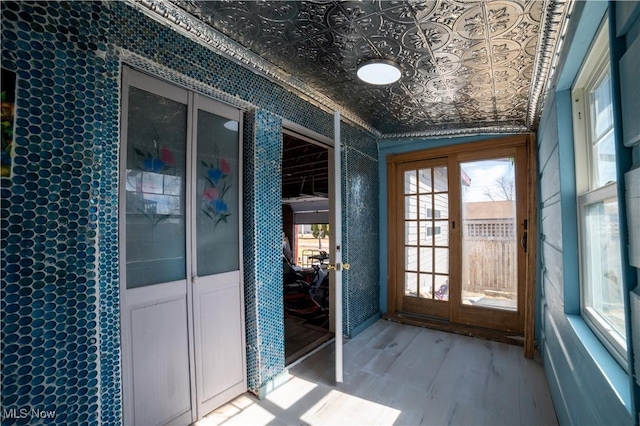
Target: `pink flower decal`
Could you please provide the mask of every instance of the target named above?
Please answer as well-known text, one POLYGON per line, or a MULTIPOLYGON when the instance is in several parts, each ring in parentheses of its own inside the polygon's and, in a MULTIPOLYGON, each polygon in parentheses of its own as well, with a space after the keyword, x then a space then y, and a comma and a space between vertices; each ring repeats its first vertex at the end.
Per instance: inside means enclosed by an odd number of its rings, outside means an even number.
POLYGON ((176 165, 176 160, 174 155, 166 146, 162 146, 160 152, 160 159, 166 164, 170 166, 175 167, 176 165))
POLYGON ((214 187, 210 187, 206 189, 205 189, 203 193, 203 198, 207 200, 208 201, 212 201, 217 199, 219 194, 218 189, 214 187))
POLYGON ((223 174, 227 175, 231 173, 231 168, 227 160, 223 158, 219 160, 219 167, 223 174))

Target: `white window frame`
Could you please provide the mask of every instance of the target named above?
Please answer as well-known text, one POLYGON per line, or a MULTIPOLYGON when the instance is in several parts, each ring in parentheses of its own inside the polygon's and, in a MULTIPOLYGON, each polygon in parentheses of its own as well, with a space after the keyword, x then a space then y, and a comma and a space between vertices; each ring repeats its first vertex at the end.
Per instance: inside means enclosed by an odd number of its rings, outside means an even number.
MULTIPOLYGON (((617 198, 617 182, 610 182, 602 186, 597 187, 592 156, 593 150, 593 144, 591 132, 591 115, 589 99, 589 91, 598 84, 610 69, 610 59, 608 29, 608 20, 606 15, 602 24, 580 70, 572 91, 575 165, 576 165, 576 185, 579 234, 580 292, 580 310, 581 316, 601 342, 622 367, 628 372, 628 365, 626 343, 626 339, 620 337, 604 319, 593 309, 586 306, 586 293, 585 289, 587 270, 585 262, 585 225, 583 219, 586 208, 592 204, 613 198, 617 198)), ((630 331, 626 324, 626 334, 630 331)))

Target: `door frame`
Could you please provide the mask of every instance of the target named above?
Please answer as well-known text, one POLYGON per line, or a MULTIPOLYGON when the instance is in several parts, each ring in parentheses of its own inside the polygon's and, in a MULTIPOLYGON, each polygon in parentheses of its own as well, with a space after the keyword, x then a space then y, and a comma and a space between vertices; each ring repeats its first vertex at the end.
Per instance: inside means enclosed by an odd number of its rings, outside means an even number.
MULTIPOLYGON (((330 264, 342 263, 342 257, 341 253, 342 245, 341 225, 342 221, 341 190, 341 172, 340 115, 336 112, 334 116, 334 139, 330 138, 286 119, 282 119, 282 131, 307 142, 323 147, 328 150, 329 196, 329 234, 331 250, 329 260, 330 264)), ((343 368, 342 357, 342 317, 343 313, 342 298, 342 271, 331 270, 329 274, 329 290, 330 294, 329 305, 329 331, 334 334, 334 340, 336 347, 336 359, 335 366, 337 382, 342 382, 342 372, 343 368)))
MULTIPOLYGON (((527 193, 525 211, 523 218, 527 220, 527 247, 524 268, 524 305, 522 314, 524 315, 524 355, 529 358, 533 358, 534 342, 535 310, 537 215, 537 171, 535 134, 529 133, 458 144, 412 152, 387 155, 387 192, 389 207, 387 223, 389 249, 398 247, 399 242, 404 239, 403 233, 398 232, 398 210, 391 208, 393 200, 397 199, 401 186, 397 181, 396 175, 402 163, 416 162, 445 157, 455 154, 468 153, 477 153, 482 151, 522 146, 527 159, 521 172, 526 176, 527 193)), ((418 318, 408 318, 397 311, 398 301, 397 297, 399 284, 396 272, 402 265, 398 265, 397 257, 388 252, 387 261, 388 265, 387 290, 387 316, 402 321, 406 318, 411 323, 421 322, 430 327, 467 334, 475 334, 468 327, 463 330, 448 322, 427 320, 422 321, 418 318)), ((492 335, 484 330, 476 334, 483 336, 492 335)), ((449 166, 450 177, 452 172, 450 161, 449 166)), ((497 338, 501 333, 496 331, 495 334, 497 338)), ((450 273, 459 273, 451 269, 450 273)), ((452 243, 455 238, 451 235, 452 243)))

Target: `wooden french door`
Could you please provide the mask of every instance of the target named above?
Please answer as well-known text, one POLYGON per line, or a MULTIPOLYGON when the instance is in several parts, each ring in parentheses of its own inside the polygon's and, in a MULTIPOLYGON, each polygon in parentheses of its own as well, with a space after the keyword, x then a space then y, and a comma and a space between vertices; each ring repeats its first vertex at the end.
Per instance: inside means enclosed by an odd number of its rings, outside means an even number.
POLYGON ((527 136, 488 142, 393 156, 388 159, 389 183, 389 314, 400 313, 443 319, 450 322, 519 334, 524 332, 527 271, 527 229, 529 221, 529 200, 527 150, 527 136))

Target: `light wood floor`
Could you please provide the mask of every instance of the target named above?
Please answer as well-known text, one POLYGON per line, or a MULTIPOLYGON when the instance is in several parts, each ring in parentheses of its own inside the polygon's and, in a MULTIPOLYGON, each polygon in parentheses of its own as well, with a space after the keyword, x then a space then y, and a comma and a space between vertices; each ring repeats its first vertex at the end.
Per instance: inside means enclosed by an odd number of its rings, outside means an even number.
POLYGON ((334 381, 333 344, 314 354, 290 370, 290 380, 260 401, 248 394, 239 397, 215 411, 196 424, 202 426, 217 424, 234 425, 348 425, 416 425, 420 424, 441 425, 558 425, 542 367, 538 361, 525 359, 520 347, 380 320, 344 345, 344 383, 336 385, 334 381))

